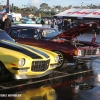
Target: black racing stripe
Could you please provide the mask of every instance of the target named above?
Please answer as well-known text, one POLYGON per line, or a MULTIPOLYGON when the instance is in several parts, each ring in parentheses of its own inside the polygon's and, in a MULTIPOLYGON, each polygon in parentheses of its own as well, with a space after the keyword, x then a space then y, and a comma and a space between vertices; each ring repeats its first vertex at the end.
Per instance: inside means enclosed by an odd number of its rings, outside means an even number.
POLYGON ((24 45, 26 47, 36 52, 37 52, 42 55, 46 57, 47 58, 49 58, 49 56, 43 52, 40 51, 28 46, 24 45))
POLYGON ((0 47, 6 48, 12 50, 22 53, 29 56, 33 59, 35 58, 36 59, 41 59, 42 57, 35 54, 29 51, 24 48, 21 47, 17 45, 11 44, 6 42, 0 41, 0 47))

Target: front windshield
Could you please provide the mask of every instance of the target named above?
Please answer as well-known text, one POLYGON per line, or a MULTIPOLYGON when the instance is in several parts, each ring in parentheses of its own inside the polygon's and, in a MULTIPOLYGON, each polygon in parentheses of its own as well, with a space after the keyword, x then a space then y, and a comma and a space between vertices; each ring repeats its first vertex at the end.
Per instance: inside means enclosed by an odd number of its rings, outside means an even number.
POLYGON ((4 40, 13 41, 14 43, 14 40, 4 31, 0 31, 0 40, 4 40))

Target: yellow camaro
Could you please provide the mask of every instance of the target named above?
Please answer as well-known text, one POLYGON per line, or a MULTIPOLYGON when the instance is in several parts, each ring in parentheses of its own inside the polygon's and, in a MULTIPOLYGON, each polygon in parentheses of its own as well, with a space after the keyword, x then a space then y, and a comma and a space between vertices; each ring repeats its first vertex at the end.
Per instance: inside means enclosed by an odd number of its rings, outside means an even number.
POLYGON ((25 45, 14 42, 12 38, 5 33, 4 31, 0 30, 0 77, 8 73, 9 73, 16 79, 22 79, 35 78, 44 76, 52 72, 57 66, 57 65, 59 58, 57 54, 53 52, 47 50, 32 46, 25 45))

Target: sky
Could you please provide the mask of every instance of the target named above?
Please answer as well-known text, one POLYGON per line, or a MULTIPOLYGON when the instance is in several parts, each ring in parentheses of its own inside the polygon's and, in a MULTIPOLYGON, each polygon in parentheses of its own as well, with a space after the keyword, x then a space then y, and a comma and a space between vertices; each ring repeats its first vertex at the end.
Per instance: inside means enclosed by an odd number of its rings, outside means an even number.
MULTIPOLYGON (((75 6, 80 5, 84 5, 82 6, 87 5, 88 5, 92 3, 92 4, 96 5, 100 5, 100 0, 9 0, 9 3, 12 4, 12 2, 15 6, 22 7, 22 3, 24 5, 28 5, 35 6, 39 8, 40 6, 40 4, 45 3, 46 3, 51 7, 53 7, 54 4, 54 6, 61 5, 63 7, 67 7, 69 5, 75 6)), ((8 0, 0 0, 0 3, 5 4, 6 4, 6 1, 8 0)))

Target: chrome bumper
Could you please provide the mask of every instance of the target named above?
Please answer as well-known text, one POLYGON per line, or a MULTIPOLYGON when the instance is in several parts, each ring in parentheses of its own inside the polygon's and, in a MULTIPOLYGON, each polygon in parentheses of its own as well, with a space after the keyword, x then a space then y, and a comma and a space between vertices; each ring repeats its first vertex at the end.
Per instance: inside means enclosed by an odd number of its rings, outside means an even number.
POLYGON ((74 62, 81 62, 93 60, 98 59, 100 58, 100 56, 96 56, 92 55, 89 56, 89 55, 85 56, 74 56, 73 58, 74 62))

